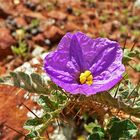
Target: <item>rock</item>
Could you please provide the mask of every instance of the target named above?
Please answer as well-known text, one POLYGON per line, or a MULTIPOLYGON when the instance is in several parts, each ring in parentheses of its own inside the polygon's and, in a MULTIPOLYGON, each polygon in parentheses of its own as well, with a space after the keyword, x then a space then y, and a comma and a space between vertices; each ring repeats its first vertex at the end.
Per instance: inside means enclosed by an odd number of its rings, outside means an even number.
POLYGON ((62 30, 55 26, 50 26, 52 27, 48 27, 44 32, 45 39, 46 38, 50 40, 50 41, 55 42, 60 40, 64 34, 64 32, 62 30))
POLYGON ((11 45, 15 44, 15 40, 13 38, 10 34, 10 31, 8 29, 4 28, 0 28, 1 33, 0 34, 0 59, 4 58, 8 55, 12 54, 11 49, 11 45))
POLYGON ((15 18, 15 20, 17 24, 17 25, 22 26, 26 26, 27 24, 24 18, 22 17, 19 17, 15 18))
POLYGON ((46 17, 41 14, 42 13, 36 12, 27 12, 29 13, 24 13, 25 17, 36 18, 40 20, 46 20, 46 17))
POLYGON ((140 0, 136 0, 134 4, 135 7, 140 8, 140 0))
POLYGON ((10 15, 7 13, 2 9, 0 9, 0 18, 4 18, 4 19, 8 17, 10 15))
POLYGON ((65 13, 58 11, 52 11, 48 13, 48 16, 51 18, 59 20, 66 20, 67 16, 65 13))
POLYGON ((20 0, 13 0, 13 3, 16 5, 20 4, 20 0))
POLYGON ((81 27, 72 22, 68 22, 65 26, 65 28, 67 32, 77 30, 81 30, 81 27))
POLYGON ((6 67, 4 67, 0 66, 0 76, 6 73, 6 67))
POLYGON ((0 85, 0 111, 1 109, 0 116, 0 122, 1 126, 0 129, 1 133, 0 138, 2 140, 13 140, 19 138, 22 140, 24 139, 24 136, 16 132, 11 129, 10 128, 10 127, 16 130, 21 132, 23 135, 27 134, 27 131, 23 129, 24 122, 27 120, 27 115, 28 111, 26 107, 22 105, 23 101, 26 106, 27 106, 32 110, 35 105, 36 107, 36 105, 31 99, 27 100, 25 100, 26 95, 26 91, 13 87, 4 85, 0 85))
POLYGON ((39 34, 35 36, 31 39, 37 44, 42 45, 44 44, 44 38, 43 34, 39 34))

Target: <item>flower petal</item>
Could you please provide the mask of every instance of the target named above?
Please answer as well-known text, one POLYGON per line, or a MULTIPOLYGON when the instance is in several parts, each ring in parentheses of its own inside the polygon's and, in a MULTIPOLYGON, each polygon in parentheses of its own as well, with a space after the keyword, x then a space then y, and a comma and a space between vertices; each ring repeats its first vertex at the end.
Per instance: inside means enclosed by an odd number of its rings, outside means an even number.
POLYGON ((113 68, 115 64, 117 68, 121 63, 122 61, 122 51, 120 46, 117 42, 108 40, 109 39, 98 39, 98 48, 96 49, 97 53, 96 51, 96 55, 92 60, 92 67, 91 65, 90 69, 94 75, 94 76, 98 75, 113 65, 113 68), (101 44, 103 43, 104 45, 101 44))
POLYGON ((75 34, 74 34, 71 40, 70 46, 69 57, 70 55, 70 60, 74 65, 79 66, 79 71, 82 72, 85 70, 86 70, 86 66, 85 61, 83 57, 83 55, 82 48, 81 48, 79 43, 75 34))
POLYGON ((56 51, 56 52, 51 53, 48 55, 46 57, 44 63, 45 61, 44 66, 44 68, 47 73, 48 74, 49 74, 51 78, 54 77, 65 82, 72 82, 76 81, 74 80, 75 78, 68 72, 66 67, 67 61, 65 58, 66 58, 65 54, 64 54, 61 52, 56 51))
MULTIPOLYGON (((78 32, 74 35, 77 37, 78 42, 80 42, 80 46, 82 50, 84 58, 84 59, 88 65, 88 70, 90 67, 90 70, 96 74, 96 73, 99 74, 101 72, 113 62, 116 56, 117 51, 120 51, 121 49, 118 43, 114 41, 112 41, 106 38, 102 38, 92 39, 83 33, 82 32, 78 32)), ((122 55, 121 53, 120 55, 122 55)))
POLYGON ((60 80, 67 82, 75 82, 76 80, 76 75, 80 74, 79 73, 78 67, 80 66, 75 67, 77 66, 71 62, 73 61, 70 61, 70 56, 69 54, 70 46, 72 38, 72 34, 68 33, 62 38, 62 39, 59 44, 58 47, 58 49, 56 51, 49 53, 46 57, 44 61, 44 67, 45 71, 49 74, 51 78, 54 77, 59 79, 60 80))

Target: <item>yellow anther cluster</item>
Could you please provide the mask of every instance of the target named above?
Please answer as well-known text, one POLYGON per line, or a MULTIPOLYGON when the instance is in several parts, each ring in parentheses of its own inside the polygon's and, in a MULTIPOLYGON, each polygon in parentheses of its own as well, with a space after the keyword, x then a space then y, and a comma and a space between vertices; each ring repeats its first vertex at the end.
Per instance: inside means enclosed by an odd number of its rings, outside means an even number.
POLYGON ((84 71, 86 72, 80 74, 80 78, 79 76, 80 82, 81 84, 85 84, 92 85, 93 83, 93 78, 92 73, 88 70, 84 71))

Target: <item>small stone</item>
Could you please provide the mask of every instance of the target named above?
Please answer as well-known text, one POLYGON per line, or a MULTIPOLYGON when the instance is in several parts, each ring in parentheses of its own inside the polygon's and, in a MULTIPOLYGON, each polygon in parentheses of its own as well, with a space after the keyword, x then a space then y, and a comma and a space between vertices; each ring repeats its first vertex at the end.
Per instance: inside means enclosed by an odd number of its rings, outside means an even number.
POLYGON ((36 4, 33 3, 29 1, 28 0, 25 4, 26 7, 34 11, 36 8, 36 4))
POLYGON ((32 35, 28 33, 26 33, 25 37, 28 41, 29 40, 32 38, 32 35))
POLYGON ((33 35, 37 35, 38 33, 38 29, 37 28, 33 28, 31 31, 32 36, 33 35))
POLYGON ((15 42, 14 38, 10 35, 10 31, 6 28, 0 28, 1 33, 0 34, 0 59, 4 58, 8 55, 12 54, 11 50, 11 46, 15 44, 15 42))
POLYGON ((13 1, 15 5, 16 5, 20 4, 20 0, 15 0, 13 1))
POLYGON ((50 26, 52 27, 49 27, 43 32, 45 37, 46 38, 50 40, 52 42, 59 41, 62 37, 64 34, 64 32, 62 30, 55 26, 50 26))
POLYGON ((25 26, 25 31, 29 33, 31 32, 31 28, 32 27, 28 26, 26 28, 25 26))
POLYGON ((12 32, 12 36, 15 37, 16 37, 16 32, 12 32))
POLYGON ((9 20, 13 20, 13 17, 11 15, 6 18, 9 20))
POLYGON ((17 28, 20 28, 27 25, 26 21, 25 21, 24 17, 19 17, 15 18, 15 21, 17 25, 17 28))
POLYGON ((71 6, 68 6, 67 8, 67 12, 70 14, 74 13, 73 12, 73 10, 71 6))
POLYGON ((49 39, 45 39, 45 41, 44 39, 45 45, 50 46, 51 46, 51 41, 49 39))
POLYGON ((36 5, 33 3, 30 4, 30 9, 34 11, 36 9, 36 5))
POLYGON ((44 43, 44 38, 43 34, 38 34, 32 38, 34 42, 40 45, 43 45, 44 43))
POLYGON ((16 26, 17 25, 15 20, 14 19, 9 22, 12 26, 16 26))
POLYGON ((67 16, 65 13, 59 11, 55 12, 57 11, 52 11, 48 13, 48 15, 51 19, 52 18, 59 20, 66 20, 67 16))

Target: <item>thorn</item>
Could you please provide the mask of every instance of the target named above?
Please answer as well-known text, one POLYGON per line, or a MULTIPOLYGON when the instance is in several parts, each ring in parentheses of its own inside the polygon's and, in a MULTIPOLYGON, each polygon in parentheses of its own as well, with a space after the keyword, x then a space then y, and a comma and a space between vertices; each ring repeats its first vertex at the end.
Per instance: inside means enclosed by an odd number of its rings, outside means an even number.
POLYGON ((79 110, 73 118, 73 120, 76 118, 81 111, 83 109, 79 109, 79 110))
POLYGON ((19 131, 11 127, 6 124, 3 125, 6 126, 6 127, 11 129, 12 130, 25 137, 26 137, 26 135, 19 131))
POLYGON ((135 41, 133 45, 132 46, 132 47, 130 51, 134 51, 133 50, 136 44, 136 42, 135 41))
POLYGON ((67 116, 71 111, 72 113, 73 108, 75 107, 76 103, 73 104, 73 105, 66 114, 67 116))
POLYGON ((133 101, 131 106, 133 107, 136 101, 136 96, 133 101))
POLYGON ((21 104, 23 105, 35 116, 39 119, 40 119, 32 110, 23 103, 21 104))
POLYGON ((120 83, 119 83, 115 92, 114 98, 115 98, 117 94, 119 89, 120 83))
POLYGON ((66 119, 67 118, 61 110, 60 114, 66 119))
POLYGON ((78 100, 79 102, 79 100, 82 96, 83 95, 78 96, 80 97, 74 98, 74 103, 67 113, 66 114, 66 115, 70 113, 73 109, 77 103, 78 100))
POLYGON ((129 95, 128 95, 127 99, 128 98, 125 102, 126 104, 130 99, 130 97, 135 90, 135 88, 136 90, 139 85, 136 85, 129 95))
POLYGON ((125 77, 129 75, 126 73, 122 78, 122 80, 125 80, 125 77))
POLYGON ((63 122, 68 125, 71 123, 69 122, 68 121, 68 120, 61 118, 59 118, 61 122, 63 122))
POLYGON ((129 62, 128 65, 135 71, 137 71, 132 65, 131 66, 129 62))

